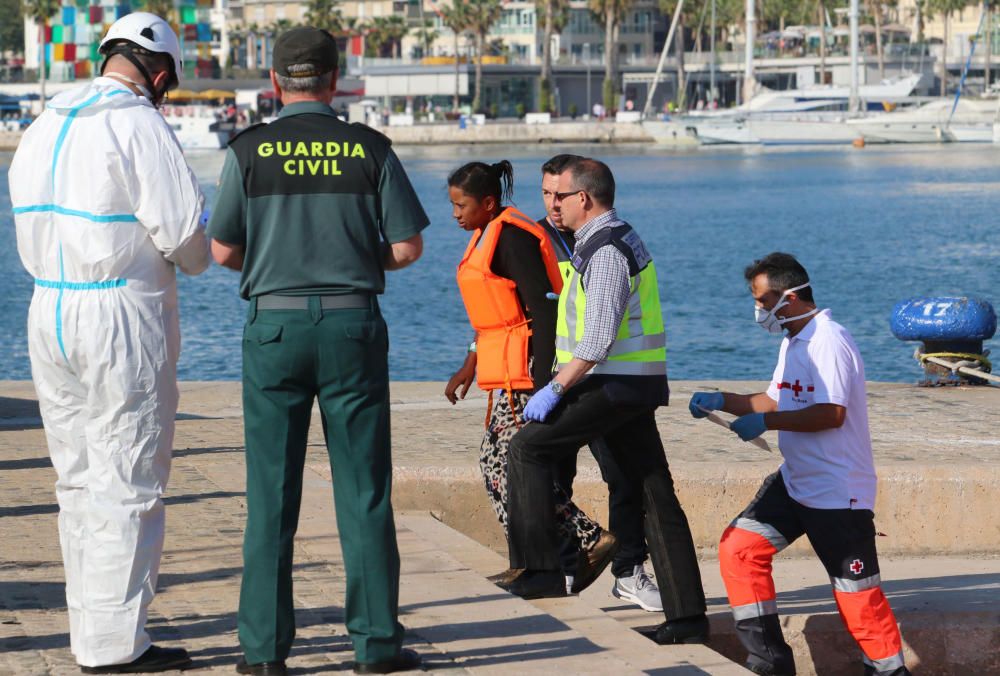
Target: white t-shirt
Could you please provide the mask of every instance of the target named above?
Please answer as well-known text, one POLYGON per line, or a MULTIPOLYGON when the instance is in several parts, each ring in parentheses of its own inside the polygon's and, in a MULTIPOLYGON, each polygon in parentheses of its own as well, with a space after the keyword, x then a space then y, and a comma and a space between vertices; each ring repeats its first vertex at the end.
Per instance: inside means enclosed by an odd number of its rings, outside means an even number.
POLYGON ((846 418, 842 427, 814 433, 779 431, 779 448, 785 460, 780 469, 790 496, 805 506, 821 509, 873 509, 876 492, 876 480, 868 421, 864 364, 854 340, 846 329, 832 320, 829 309, 816 315, 797 335, 782 341, 777 364, 767 394, 778 403, 778 411, 798 410, 826 402, 846 407, 846 418))

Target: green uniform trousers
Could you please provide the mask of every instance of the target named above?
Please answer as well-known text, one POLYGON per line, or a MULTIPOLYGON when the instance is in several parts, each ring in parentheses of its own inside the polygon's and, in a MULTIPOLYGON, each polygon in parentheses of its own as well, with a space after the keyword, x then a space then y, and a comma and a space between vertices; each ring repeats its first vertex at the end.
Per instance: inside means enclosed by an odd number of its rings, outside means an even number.
POLYGON ((398 622, 399 559, 391 502, 391 464, 386 326, 373 297, 371 309, 321 310, 319 297, 309 297, 309 310, 258 310, 252 299, 243 338, 243 399, 245 423, 248 516, 244 540, 244 567, 238 616, 239 640, 248 664, 286 660, 295 634, 292 582, 293 542, 298 522, 307 438, 314 399, 318 397, 332 470, 336 516, 346 575, 345 622, 359 662, 376 662, 392 658, 399 652, 404 630, 398 622))

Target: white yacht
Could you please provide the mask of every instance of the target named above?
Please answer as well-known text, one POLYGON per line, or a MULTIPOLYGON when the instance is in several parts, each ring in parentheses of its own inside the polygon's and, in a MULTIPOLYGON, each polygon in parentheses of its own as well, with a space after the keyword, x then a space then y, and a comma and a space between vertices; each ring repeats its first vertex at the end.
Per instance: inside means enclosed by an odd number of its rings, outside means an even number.
MULTIPOLYGON (((681 120, 685 126, 693 127, 703 144, 731 143, 752 144, 816 144, 851 143, 859 134, 846 124, 849 118, 850 87, 815 86, 794 90, 780 91, 766 90, 756 95, 747 103, 734 109, 689 114, 681 120)), ((921 75, 914 74, 884 81, 874 85, 863 85, 858 88, 858 97, 870 107, 884 111, 883 103, 907 101, 920 81, 921 75)))
POLYGON ((951 142, 976 142, 989 143, 993 141, 993 125, 997 119, 999 98, 974 99, 961 98, 956 107, 953 99, 947 98, 927 103, 915 109, 893 112, 850 121, 849 125, 868 143, 928 143, 951 142))
POLYGON ((208 106, 194 105, 186 106, 167 106, 161 111, 165 119, 173 130, 183 149, 187 150, 202 149, 209 149, 216 150, 225 148, 233 132, 233 124, 219 121, 213 108, 208 106))

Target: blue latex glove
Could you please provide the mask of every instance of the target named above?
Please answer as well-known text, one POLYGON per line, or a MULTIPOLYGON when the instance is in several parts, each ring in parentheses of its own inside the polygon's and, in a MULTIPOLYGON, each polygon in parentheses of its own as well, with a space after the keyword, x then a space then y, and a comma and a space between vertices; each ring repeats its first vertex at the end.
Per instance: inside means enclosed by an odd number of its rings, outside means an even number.
POLYGON ((551 387, 546 386, 534 394, 529 400, 524 409, 523 418, 528 421, 534 421, 543 422, 559 402, 561 398, 561 396, 552 391, 551 387))
POLYGON ((737 434, 744 441, 749 441, 762 435, 767 429, 764 419, 765 414, 761 413, 754 413, 739 417, 731 423, 731 430, 737 434))
POLYGON ((692 397, 689 404, 689 409, 693 417, 698 418, 703 418, 707 416, 707 413, 699 409, 699 407, 712 411, 721 409, 724 405, 724 395, 720 392, 695 392, 692 397))

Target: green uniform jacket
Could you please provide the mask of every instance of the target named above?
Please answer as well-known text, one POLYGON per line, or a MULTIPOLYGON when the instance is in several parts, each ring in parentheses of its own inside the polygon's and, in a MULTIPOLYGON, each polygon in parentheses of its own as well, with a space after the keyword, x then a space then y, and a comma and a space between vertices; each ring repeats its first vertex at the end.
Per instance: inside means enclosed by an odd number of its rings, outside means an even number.
POLYGON ((388 139, 371 128, 338 120, 329 106, 320 102, 299 102, 286 105, 275 122, 249 128, 231 141, 219 183, 217 200, 206 231, 215 240, 245 247, 240 293, 245 298, 274 293, 285 295, 316 295, 364 292, 379 294, 384 291, 383 245, 403 241, 421 232, 430 223, 388 139))

